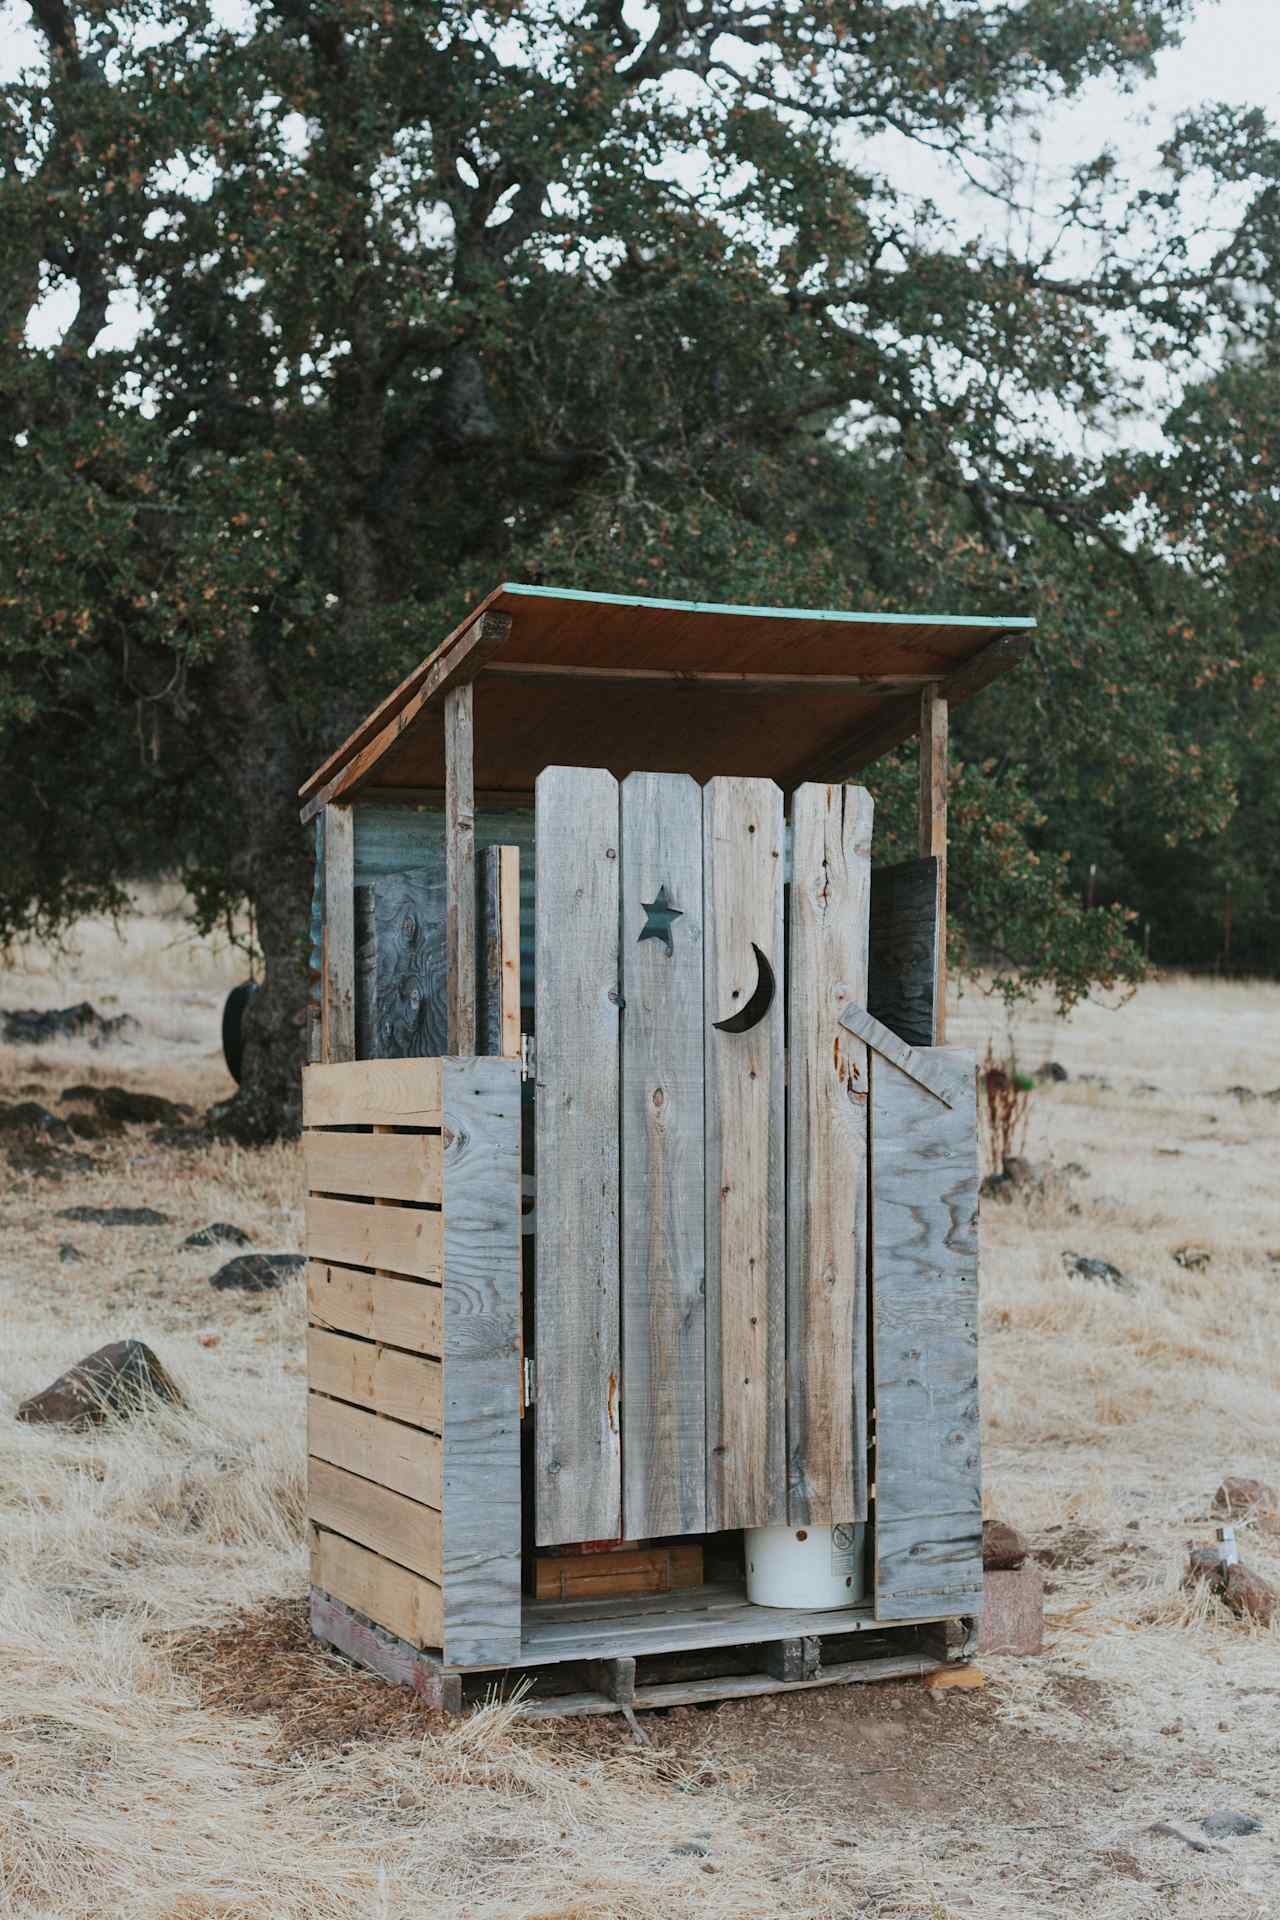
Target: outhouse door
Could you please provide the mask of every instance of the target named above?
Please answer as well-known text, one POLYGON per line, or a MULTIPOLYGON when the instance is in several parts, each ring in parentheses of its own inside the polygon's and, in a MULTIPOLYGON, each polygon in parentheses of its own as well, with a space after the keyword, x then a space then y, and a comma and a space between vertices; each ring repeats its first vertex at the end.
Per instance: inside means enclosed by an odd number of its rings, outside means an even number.
MULTIPOLYGON (((791 797, 789 852, 781 791, 769 780, 635 773, 620 783, 604 770, 551 767, 537 780, 535 818, 536 1254, 532 1342, 536 1363, 534 1530, 538 1544, 649 1538, 759 1525, 858 1522, 868 1517, 872 1470, 868 1431, 873 1069, 867 1043, 840 1018, 870 1000, 871 797, 857 786, 804 785, 791 797)), ((893 1272, 926 1312, 921 1338, 900 1353, 902 1433, 921 1466, 890 1467, 906 1528, 889 1537, 908 1558, 897 1586, 910 1614, 967 1610, 936 1598, 943 1587, 971 1594, 978 1494, 974 1314, 972 1080, 967 1106, 922 1108, 913 1126, 885 1114, 932 1166, 936 1218, 925 1268, 886 1249, 885 1328, 894 1327, 893 1272), (939 1415, 929 1353, 946 1349, 950 1399, 939 1415), (930 1553, 921 1518, 950 1570, 916 1579, 930 1553)), ((930 1187, 902 1163, 886 1217, 930 1187)), ((911 1018, 905 968, 879 990, 911 1018)), ((884 1098, 902 1069, 883 1061, 884 1098)), ((920 1223, 897 1215, 909 1240, 920 1223)))

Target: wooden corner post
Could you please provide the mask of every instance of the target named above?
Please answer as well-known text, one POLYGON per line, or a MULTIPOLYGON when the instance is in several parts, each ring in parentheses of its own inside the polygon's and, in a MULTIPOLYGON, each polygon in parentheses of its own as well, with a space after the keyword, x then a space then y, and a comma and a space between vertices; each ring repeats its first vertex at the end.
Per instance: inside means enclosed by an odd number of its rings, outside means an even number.
POLYGON ((354 817, 350 806, 328 805, 324 812, 324 912, 322 957, 321 1014, 321 1059, 326 1062, 348 1062, 356 1057, 355 980, 354 817))
POLYGON ((921 694, 919 765, 919 853, 937 859, 937 923, 933 1045, 945 1044, 945 1004, 947 973, 947 836, 949 701, 936 687, 929 687, 921 694))
POLYGON ((445 752, 447 1035, 449 1055, 470 1056, 476 1052, 477 1002, 476 899, 473 746, 473 685, 469 681, 449 691, 445 701, 445 752))

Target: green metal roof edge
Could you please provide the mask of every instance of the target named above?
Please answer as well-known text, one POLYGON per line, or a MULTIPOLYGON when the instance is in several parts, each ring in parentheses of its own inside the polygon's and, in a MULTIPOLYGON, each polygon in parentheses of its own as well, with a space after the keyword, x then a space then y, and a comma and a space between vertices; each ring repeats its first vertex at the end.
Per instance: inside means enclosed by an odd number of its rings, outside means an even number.
POLYGON ((981 616, 850 612, 833 609, 793 608, 682 601, 504 582, 498 591, 519 596, 545 598, 604 605, 697 613, 744 615, 750 617, 795 619, 850 624, 921 626, 955 626, 1006 631, 1034 629, 1037 620, 1030 616, 981 616))

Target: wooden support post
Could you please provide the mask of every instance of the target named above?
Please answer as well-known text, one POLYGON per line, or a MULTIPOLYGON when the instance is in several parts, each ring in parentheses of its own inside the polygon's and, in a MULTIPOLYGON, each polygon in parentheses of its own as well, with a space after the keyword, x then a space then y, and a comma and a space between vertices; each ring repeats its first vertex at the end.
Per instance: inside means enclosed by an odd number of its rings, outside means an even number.
POLYGON ((343 1062, 355 1059, 354 817, 350 806, 330 805, 324 811, 324 853, 325 904, 321 1014, 321 1055, 325 1062, 343 1062))
POLYGON ((471 1056, 476 1052, 477 983, 473 747, 473 686, 468 682, 452 689, 445 698, 445 807, 447 903, 446 910, 447 1008, 448 1053, 471 1056))
POLYGON ((355 1009, 355 1057, 360 1060, 377 1057, 377 938, 375 885, 369 884, 354 888, 355 1009))
POLYGON ((821 1639, 817 1636, 803 1636, 770 1643, 764 1649, 764 1669, 773 1679, 789 1684, 816 1679, 821 1669, 821 1639))
POLYGON ((919 854, 936 858, 938 896, 933 1044, 945 1044, 945 1003, 947 972, 947 828, 949 707, 946 697, 934 687, 921 694, 920 713, 919 784, 919 854))
POLYGON ((636 1661, 634 1656, 623 1656, 609 1658, 589 1659, 583 1663, 589 1686, 620 1706, 634 1705, 636 1677, 636 1661))

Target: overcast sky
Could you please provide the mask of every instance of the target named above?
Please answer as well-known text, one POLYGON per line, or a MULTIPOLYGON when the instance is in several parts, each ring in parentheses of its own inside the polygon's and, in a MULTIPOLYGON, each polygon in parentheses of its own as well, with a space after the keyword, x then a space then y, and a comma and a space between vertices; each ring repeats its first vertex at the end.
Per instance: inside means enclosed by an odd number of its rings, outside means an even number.
MULTIPOLYGON (((1261 107, 1280 120, 1280 0, 1204 0, 1181 45, 1160 58, 1154 79, 1130 97, 1107 81, 1095 83, 1073 101, 1035 123, 1042 204, 1052 203, 1055 183, 1075 163, 1109 144, 1119 149, 1128 170, 1140 177, 1175 116, 1210 99, 1261 107)), ((964 227, 988 228, 994 215, 989 200, 959 191, 952 177, 917 148, 889 141, 877 145, 877 157, 899 185, 932 197, 964 227)), ((0 79, 11 76, 35 51, 26 0, 0 0, 0 79)), ((57 341, 75 309, 70 291, 49 300, 31 330, 41 345, 57 341)), ((120 344, 132 336, 138 320, 134 303, 125 297, 114 304, 112 333, 120 344)), ((1034 149, 1030 124, 1018 132, 1018 151, 1029 158, 1034 149)))

